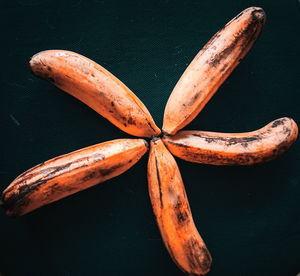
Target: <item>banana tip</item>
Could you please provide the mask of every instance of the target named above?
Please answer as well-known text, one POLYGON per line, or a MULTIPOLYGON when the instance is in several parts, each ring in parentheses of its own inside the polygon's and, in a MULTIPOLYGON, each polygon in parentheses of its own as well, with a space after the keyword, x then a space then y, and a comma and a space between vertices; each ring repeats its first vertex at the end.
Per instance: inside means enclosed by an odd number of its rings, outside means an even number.
POLYGON ((38 64, 39 57, 37 56, 39 56, 41 52, 39 52, 37 53, 30 58, 29 63, 30 72, 33 74, 35 74, 35 69, 34 69, 36 64, 38 64))
POLYGON ((151 140, 151 142, 155 142, 154 143, 159 140, 160 140, 160 137, 158 136, 153 136, 151 140))
POLYGON ((261 7, 253 7, 249 8, 253 10, 252 11, 251 14, 253 19, 259 22, 263 22, 264 23, 266 19, 266 15, 264 11, 261 7))
POLYGON ((39 52, 35 54, 32 56, 31 57, 29 61, 29 65, 30 64, 40 55, 40 53, 44 52, 42 51, 43 52, 39 52))

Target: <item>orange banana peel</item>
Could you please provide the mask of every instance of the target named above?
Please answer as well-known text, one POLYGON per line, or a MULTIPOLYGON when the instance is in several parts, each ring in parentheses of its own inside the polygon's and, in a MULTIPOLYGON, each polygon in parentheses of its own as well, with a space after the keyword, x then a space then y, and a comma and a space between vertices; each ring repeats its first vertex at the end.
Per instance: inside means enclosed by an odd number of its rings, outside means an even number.
MULTIPOLYGON (((298 133, 297 125, 292 119, 285 117, 275 120, 259 130, 242 133, 222 133, 203 131, 179 131, 193 120, 251 48, 260 34, 265 21, 265 12, 259 7, 250 7, 236 16, 219 31, 212 38, 196 56, 180 78, 169 98, 165 110, 162 131, 157 127, 146 107, 129 88, 104 68, 88 58, 73 52, 62 50, 47 50, 34 55, 30 61, 30 67, 34 75, 50 82, 85 103, 116 126, 127 133, 140 137, 152 137, 148 165, 148 182, 149 194, 155 217, 164 243, 173 260, 183 272, 192 275, 205 275, 210 269, 212 258, 194 223, 180 172, 173 155, 191 162, 219 165, 250 165, 272 160, 287 151, 296 140, 298 133)), ((4 190, 1 202, 8 216, 18 216, 23 215, 40 207, 119 175, 134 165, 148 151, 148 145, 145 139, 118 139, 92 146, 48 160, 21 174, 4 190)))

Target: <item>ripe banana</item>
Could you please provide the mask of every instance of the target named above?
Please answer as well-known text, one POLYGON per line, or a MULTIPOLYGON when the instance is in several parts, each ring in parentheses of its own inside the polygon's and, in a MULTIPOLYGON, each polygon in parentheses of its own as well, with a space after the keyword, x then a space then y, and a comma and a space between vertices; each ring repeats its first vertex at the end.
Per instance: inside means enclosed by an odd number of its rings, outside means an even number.
POLYGON ((7 187, 2 196, 1 203, 5 210, 7 215, 14 217, 20 216, 40 207, 107 180, 119 175, 126 171, 136 163, 148 150, 148 145, 146 141, 142 139, 118 139, 91 146, 63 155, 57 157, 42 163, 28 170, 19 176, 7 187))
POLYGON ((150 152, 148 164, 148 186, 151 202, 160 232, 165 245, 173 260, 182 271, 190 275, 201 275, 205 274, 209 271, 212 259, 207 249, 194 224, 191 212, 180 172, 175 160, 166 148, 160 138, 153 138, 151 142, 150 152))
POLYGON ((289 118, 285 117, 273 121, 264 127, 256 131, 241 133, 222 133, 202 131, 181 131, 173 136, 164 136, 163 141, 171 153, 178 157, 187 161, 199 163, 218 165, 250 165, 269 161, 276 158, 288 150, 295 141, 298 134, 298 128, 295 122, 289 118))
POLYGON ((93 61, 79 54, 73 52, 62 50, 50 50, 40 52, 33 56, 30 61, 30 67, 33 73, 40 78, 48 81, 80 100, 86 104, 119 128, 129 134, 141 137, 151 137, 160 134, 160 130, 155 124, 149 112, 142 102, 137 98, 135 94, 118 79, 104 68, 93 61))
POLYGON ((169 135, 173 135, 193 120, 198 114, 220 86, 250 49, 258 37, 261 31, 265 21, 265 13, 261 8, 251 7, 242 12, 234 18, 222 29, 214 35, 211 39, 196 56, 177 83, 169 98, 164 112, 163 131, 169 135))

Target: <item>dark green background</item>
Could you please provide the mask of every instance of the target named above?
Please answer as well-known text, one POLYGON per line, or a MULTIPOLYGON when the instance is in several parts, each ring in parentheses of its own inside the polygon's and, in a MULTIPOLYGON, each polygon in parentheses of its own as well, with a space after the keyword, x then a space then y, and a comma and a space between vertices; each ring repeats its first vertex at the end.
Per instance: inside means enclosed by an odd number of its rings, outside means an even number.
MULTIPOLYGON (((214 33, 243 9, 254 5, 263 7, 267 15, 267 21, 261 36, 250 52, 199 115, 186 129, 193 129, 230 132, 243 132, 257 129, 277 118, 288 116, 300 124, 300 73, 299 69, 300 59, 300 5, 296 0, 228 1, 221 0, 207 1, 59 1, 22 0, 2 2, 0 11, 1 31, 1 55, 1 192, 20 173, 42 161, 96 143, 129 136, 118 129, 82 103, 48 83, 34 77, 29 71, 28 62, 33 54, 45 49, 65 49, 80 53, 96 61, 114 74, 136 93, 149 109, 157 124, 161 126, 165 104, 174 86, 188 64, 214 33)), ((16 219, 8 219, 1 209, 0 216, 0 276, 21 275, 183 275, 170 258, 161 240, 148 197, 146 173, 147 154, 139 163, 121 176, 16 219)), ((220 167, 188 163, 178 159, 196 225, 212 254, 213 262, 210 275, 272 275, 296 275, 300 270, 300 148, 298 140, 288 153, 271 163, 249 167, 220 167)))

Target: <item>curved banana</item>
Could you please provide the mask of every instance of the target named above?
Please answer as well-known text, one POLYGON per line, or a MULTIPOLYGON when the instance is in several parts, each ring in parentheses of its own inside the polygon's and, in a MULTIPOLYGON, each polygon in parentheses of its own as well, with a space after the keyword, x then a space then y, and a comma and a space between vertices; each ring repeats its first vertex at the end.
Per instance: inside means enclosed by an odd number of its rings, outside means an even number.
POLYGON ((164 113, 163 130, 166 134, 173 135, 193 120, 198 114, 220 86, 250 49, 258 37, 261 31, 265 21, 265 13, 261 8, 251 7, 243 11, 229 22, 225 27, 215 34, 212 38, 196 56, 193 60, 177 83, 168 100, 164 113))
POLYGON ((181 131, 173 136, 164 136, 163 141, 171 153, 178 157, 187 161, 199 163, 218 165, 250 165, 269 161, 279 156, 288 150, 295 141, 298 134, 298 128, 295 122, 289 118, 285 117, 273 121, 264 127, 256 131, 241 133, 222 133, 202 131, 181 131))
POLYGON ((148 164, 148 185, 149 193, 153 209, 161 235, 167 249, 173 260, 181 270, 190 275, 202 275, 207 273, 210 269, 212 259, 207 249, 194 224, 191 212, 180 172, 175 160, 163 144, 160 138, 154 138, 151 142, 150 154, 148 164))
POLYGON ((5 210, 8 216, 17 217, 27 213, 42 206, 70 195, 112 178, 121 174, 134 165, 148 150, 148 145, 146 141, 142 139, 118 139, 88 147, 57 157, 42 163, 28 170, 16 178, 6 189, 3 193, 1 203, 5 210))
POLYGON ((142 102, 137 98, 135 94, 118 79, 104 68, 93 61, 79 54, 73 52, 62 50, 50 50, 40 52, 33 56, 30 61, 30 68, 35 75, 54 84, 54 85, 70 94, 86 104, 119 128, 129 134, 141 137, 151 137, 160 134, 160 130, 155 124, 149 112, 142 102))

